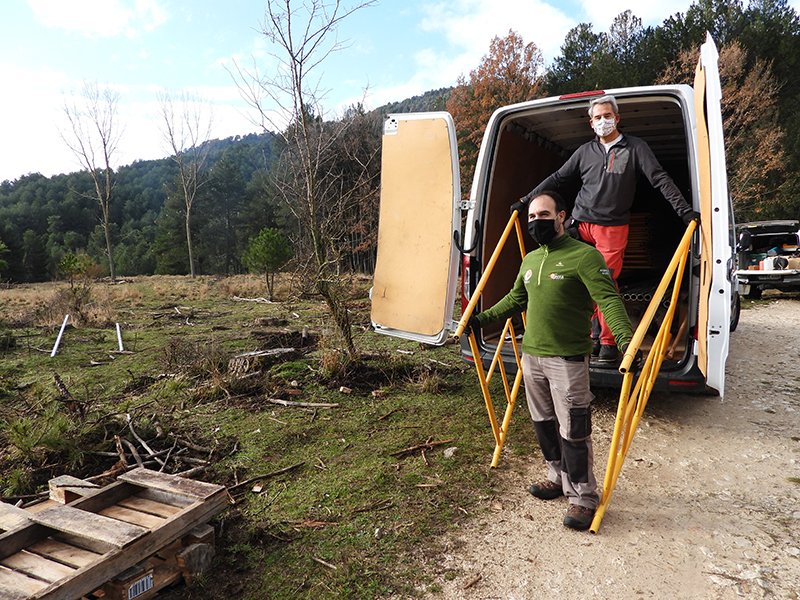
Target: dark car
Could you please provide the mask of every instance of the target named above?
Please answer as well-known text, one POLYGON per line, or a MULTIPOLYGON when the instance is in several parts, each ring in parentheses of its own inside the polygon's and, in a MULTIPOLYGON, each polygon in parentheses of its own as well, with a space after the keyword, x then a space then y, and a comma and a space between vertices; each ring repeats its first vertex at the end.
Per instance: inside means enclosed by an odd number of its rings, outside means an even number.
POLYGON ((800 291, 800 220, 776 220, 774 221, 753 222, 738 224, 736 228, 739 235, 739 248, 737 277, 740 291, 746 298, 759 299, 765 289, 774 289, 782 291, 800 291))

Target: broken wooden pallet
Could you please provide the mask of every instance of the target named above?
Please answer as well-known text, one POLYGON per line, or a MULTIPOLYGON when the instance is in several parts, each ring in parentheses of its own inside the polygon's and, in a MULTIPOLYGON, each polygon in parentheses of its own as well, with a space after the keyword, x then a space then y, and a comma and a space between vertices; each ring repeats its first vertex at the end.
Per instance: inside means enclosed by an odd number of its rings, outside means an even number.
POLYGON ((223 509, 227 501, 225 487, 138 468, 119 477, 116 482, 63 505, 53 505, 34 513, 5 504, 0 504, 0 536, 0 600, 74 600, 92 592, 181 538, 199 525, 206 523, 223 509))

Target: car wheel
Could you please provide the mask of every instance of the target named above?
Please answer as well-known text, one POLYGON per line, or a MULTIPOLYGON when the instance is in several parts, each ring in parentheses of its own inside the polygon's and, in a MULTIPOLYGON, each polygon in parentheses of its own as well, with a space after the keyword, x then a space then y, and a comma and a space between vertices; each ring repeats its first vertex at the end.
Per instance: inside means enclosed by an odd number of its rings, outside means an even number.
POLYGON ((756 300, 761 298, 763 291, 760 287, 751 284, 750 290, 745 296, 745 298, 750 299, 754 299, 756 300))
POLYGON ((737 328, 740 316, 741 306, 741 300, 740 296, 738 292, 734 292, 731 310, 730 323, 730 332, 734 332, 737 328))

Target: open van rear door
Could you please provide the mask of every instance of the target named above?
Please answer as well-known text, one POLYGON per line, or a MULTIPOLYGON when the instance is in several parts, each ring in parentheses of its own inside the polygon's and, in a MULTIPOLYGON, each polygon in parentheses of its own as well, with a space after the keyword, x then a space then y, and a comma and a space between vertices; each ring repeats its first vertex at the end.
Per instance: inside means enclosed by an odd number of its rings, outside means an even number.
POLYGON ((460 187, 458 157, 454 122, 448 112, 389 115, 385 121, 382 140, 382 166, 377 258, 371 293, 371 320, 376 332, 437 345, 443 344, 454 327, 453 314, 458 273, 459 253, 453 242, 453 232, 460 229, 460 187))
POLYGON ((724 391, 725 363, 728 356, 733 264, 734 257, 730 241, 730 230, 733 224, 728 190, 721 106, 721 89, 718 67, 718 51, 709 34, 702 47, 694 82, 700 183, 701 227, 701 249, 700 298, 697 328, 698 334, 698 363, 709 387, 717 390, 722 398, 724 391))

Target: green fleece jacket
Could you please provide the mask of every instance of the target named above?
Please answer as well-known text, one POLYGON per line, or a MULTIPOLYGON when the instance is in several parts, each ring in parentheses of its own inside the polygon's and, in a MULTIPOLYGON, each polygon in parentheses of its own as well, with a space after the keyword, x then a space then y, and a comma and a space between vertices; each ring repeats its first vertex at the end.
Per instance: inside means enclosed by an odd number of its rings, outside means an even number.
POLYGON ((632 337, 632 328, 622 300, 618 293, 602 255, 593 247, 563 234, 551 242, 549 246, 542 246, 527 254, 524 259, 512 290, 492 307, 478 315, 481 327, 503 320, 526 309, 526 328, 522 342, 522 351, 538 357, 589 355, 592 349, 590 330, 594 301, 598 305, 620 348, 629 343, 632 337))

